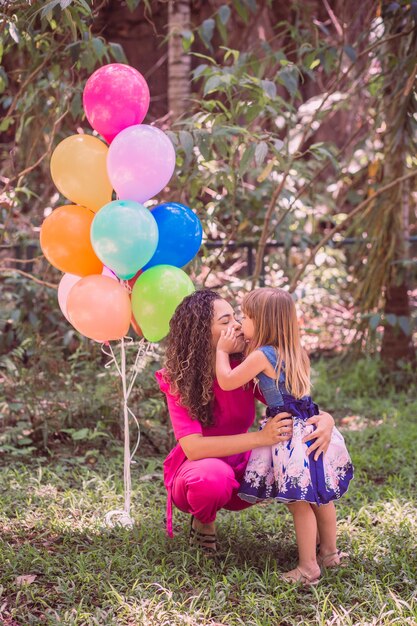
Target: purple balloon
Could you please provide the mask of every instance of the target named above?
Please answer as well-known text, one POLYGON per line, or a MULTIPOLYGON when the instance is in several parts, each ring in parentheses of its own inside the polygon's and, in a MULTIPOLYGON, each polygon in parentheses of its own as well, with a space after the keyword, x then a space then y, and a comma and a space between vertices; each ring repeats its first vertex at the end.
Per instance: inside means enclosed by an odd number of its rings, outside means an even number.
POLYGON ((106 65, 95 71, 87 81, 83 94, 83 105, 87 118, 93 129, 99 132, 109 144, 119 132, 128 127, 141 123, 146 116, 149 106, 150 97, 148 85, 142 74, 134 68, 127 65, 115 63, 106 65))
POLYGON ((121 200, 130 200, 142 203, 156 195, 167 185, 175 169, 175 150, 173 144, 165 133, 158 128, 142 124, 129 127, 119 133, 115 138, 109 148, 107 159, 107 171, 113 187, 121 200))
POLYGON ((103 265, 102 275, 105 276, 112 278, 114 280, 118 280, 117 275, 109 268, 105 265, 103 265))

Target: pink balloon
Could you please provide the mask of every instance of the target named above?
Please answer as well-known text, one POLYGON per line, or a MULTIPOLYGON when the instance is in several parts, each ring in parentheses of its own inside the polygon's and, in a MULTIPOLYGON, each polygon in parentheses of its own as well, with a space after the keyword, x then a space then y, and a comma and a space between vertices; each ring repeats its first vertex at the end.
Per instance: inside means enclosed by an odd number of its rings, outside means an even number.
POLYGON ((67 320, 70 321, 68 316, 67 309, 67 301, 69 293, 72 288, 82 277, 67 273, 62 276, 58 288, 58 301, 61 311, 67 320))
POLYGON ((148 112, 150 96, 148 85, 141 73, 131 66, 116 63, 106 65, 95 71, 87 81, 83 94, 83 105, 88 120, 93 128, 99 133, 110 143, 119 132, 128 127, 142 122, 148 112))
POLYGON ((174 171, 176 158, 174 146, 166 134, 158 128, 143 124, 127 128, 119 133, 109 148, 107 159, 107 167, 109 178, 120 200, 131 200, 142 203, 159 193, 168 183, 174 171))

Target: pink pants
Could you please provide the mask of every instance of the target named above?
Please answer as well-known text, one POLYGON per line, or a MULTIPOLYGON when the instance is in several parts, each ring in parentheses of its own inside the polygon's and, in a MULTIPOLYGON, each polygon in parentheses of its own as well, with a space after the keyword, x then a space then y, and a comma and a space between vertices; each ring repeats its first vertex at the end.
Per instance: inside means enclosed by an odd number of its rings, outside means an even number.
POLYGON ((181 466, 176 474, 172 487, 172 496, 175 506, 183 512, 193 514, 201 523, 210 523, 215 520, 217 512, 221 509, 236 511, 245 509, 253 505, 238 498, 237 492, 240 485, 233 468, 224 461, 214 457, 193 461, 186 460, 181 466))

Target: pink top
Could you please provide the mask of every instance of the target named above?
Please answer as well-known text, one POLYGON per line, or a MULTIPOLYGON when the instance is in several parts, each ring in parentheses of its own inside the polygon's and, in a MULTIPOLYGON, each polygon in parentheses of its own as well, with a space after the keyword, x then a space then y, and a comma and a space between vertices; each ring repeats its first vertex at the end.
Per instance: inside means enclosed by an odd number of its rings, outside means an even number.
MULTIPOLYGON (((211 436, 232 435, 246 433, 254 421, 255 415, 254 392, 254 385, 250 384, 231 391, 225 391, 221 389, 216 379, 213 381, 214 403, 213 413, 214 417, 214 425, 207 427, 203 426, 198 420, 192 418, 187 408, 180 404, 179 395, 170 394, 168 381, 164 377, 165 370, 161 369, 155 374, 161 390, 166 396, 169 414, 177 441, 188 435, 195 434, 200 434, 204 436, 211 436)), ((167 457, 164 463, 164 482, 168 492, 167 511, 167 531, 169 536, 173 536, 172 531, 172 504, 171 489, 176 473, 186 458, 181 446, 177 444, 167 457)), ((251 451, 246 452, 221 458, 236 470, 241 470, 246 464, 251 451)), ((262 401, 265 402, 260 393, 255 389, 255 396, 262 401)), ((232 367, 239 363, 232 363, 232 367)))

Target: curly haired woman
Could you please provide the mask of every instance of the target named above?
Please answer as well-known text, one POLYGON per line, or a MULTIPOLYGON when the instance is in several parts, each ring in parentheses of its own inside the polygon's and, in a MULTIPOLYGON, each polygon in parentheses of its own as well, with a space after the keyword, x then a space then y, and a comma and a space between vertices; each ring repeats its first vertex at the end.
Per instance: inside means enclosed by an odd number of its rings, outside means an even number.
MULTIPOLYGON (((172 537, 172 501, 178 509, 191 514, 190 544, 199 546, 209 553, 216 552, 215 518, 220 509, 236 511, 252 506, 238 497, 237 493, 251 450, 288 440, 292 433, 292 421, 288 413, 282 413, 270 419, 262 431, 248 432, 255 419, 255 397, 264 402, 252 384, 230 391, 222 391, 215 377, 216 346, 222 331, 233 327, 243 352, 245 346, 240 324, 236 319, 233 308, 215 292, 204 289, 196 292, 185 298, 177 308, 171 320, 164 368, 156 373, 161 390, 165 393, 173 429, 178 443, 164 462, 164 480, 168 492, 167 511, 167 533, 172 537)), ((317 428, 306 440, 312 440, 308 453, 314 452, 316 458, 328 448, 334 423, 333 418, 326 412, 309 419, 317 428)), ((233 365, 240 363, 241 357, 237 356, 233 365)))

